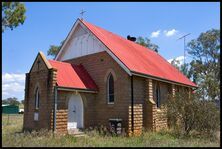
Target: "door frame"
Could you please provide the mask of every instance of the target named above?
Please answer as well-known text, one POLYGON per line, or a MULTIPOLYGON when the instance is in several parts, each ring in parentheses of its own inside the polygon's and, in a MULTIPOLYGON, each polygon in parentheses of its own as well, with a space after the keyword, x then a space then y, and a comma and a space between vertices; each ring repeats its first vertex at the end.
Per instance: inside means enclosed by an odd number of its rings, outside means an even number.
POLYGON ((75 128, 78 129, 84 128, 84 104, 82 96, 81 97, 80 93, 74 93, 70 94, 70 96, 66 99, 68 99, 67 102, 68 111, 67 116, 67 129, 68 129, 69 115, 69 104, 70 100, 75 100, 75 97, 72 96, 78 96, 80 100, 80 103, 82 108, 81 112, 82 111, 81 121, 82 123, 82 127, 77 128, 79 127, 75 128))

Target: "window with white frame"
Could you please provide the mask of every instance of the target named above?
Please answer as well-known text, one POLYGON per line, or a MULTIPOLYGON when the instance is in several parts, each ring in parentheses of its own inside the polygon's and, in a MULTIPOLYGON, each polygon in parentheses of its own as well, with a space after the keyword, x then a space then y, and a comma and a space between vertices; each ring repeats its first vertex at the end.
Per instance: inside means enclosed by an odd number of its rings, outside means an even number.
POLYGON ((108 104, 113 104, 114 102, 114 79, 112 74, 110 73, 107 80, 107 92, 108 104))
POLYGON ((39 109, 39 101, 40 97, 38 96, 40 96, 39 92, 39 88, 36 88, 35 95, 35 109, 39 109))

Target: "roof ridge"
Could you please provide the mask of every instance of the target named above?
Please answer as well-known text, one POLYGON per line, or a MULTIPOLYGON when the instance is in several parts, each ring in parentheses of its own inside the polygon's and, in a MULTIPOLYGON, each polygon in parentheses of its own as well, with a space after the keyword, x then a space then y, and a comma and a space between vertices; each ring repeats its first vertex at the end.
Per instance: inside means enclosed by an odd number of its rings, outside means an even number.
POLYGON ((91 25, 96 27, 97 28, 101 29, 114 35, 118 37, 131 44, 133 44, 139 46, 143 48, 145 48, 149 50, 158 54, 158 53, 151 49, 147 47, 145 47, 135 42, 131 41, 127 39, 122 36, 115 33, 107 30, 99 26, 93 24, 87 21, 81 20, 80 19, 81 22, 90 24, 91 25))

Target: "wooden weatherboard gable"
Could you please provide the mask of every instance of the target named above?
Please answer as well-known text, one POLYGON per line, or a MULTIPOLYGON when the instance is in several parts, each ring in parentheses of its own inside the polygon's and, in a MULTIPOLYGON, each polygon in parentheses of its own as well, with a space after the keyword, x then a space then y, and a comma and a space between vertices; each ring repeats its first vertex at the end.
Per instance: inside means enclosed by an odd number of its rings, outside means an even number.
POLYGON ((78 19, 75 23, 73 27, 67 37, 65 41, 55 59, 55 60, 60 61, 64 61, 79 57, 101 52, 105 51, 122 67, 130 76, 132 75, 129 69, 107 48, 106 45, 99 40, 85 25, 78 19))
POLYGON ((56 58, 57 61, 63 61, 79 57, 96 53, 100 52, 105 51, 104 48, 101 43, 98 42, 98 41, 83 24, 82 25, 78 19, 74 26, 67 38, 64 44, 58 54, 56 58))

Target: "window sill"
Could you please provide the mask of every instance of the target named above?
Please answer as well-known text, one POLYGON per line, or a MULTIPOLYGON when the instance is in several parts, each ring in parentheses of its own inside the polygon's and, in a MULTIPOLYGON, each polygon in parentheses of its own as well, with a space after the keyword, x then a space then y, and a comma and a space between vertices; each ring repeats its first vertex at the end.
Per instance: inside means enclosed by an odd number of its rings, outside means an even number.
POLYGON ((106 103, 109 105, 114 105, 114 102, 109 102, 111 103, 106 103))
POLYGON ((39 108, 35 109, 37 108, 34 109, 35 112, 39 112, 39 108))

